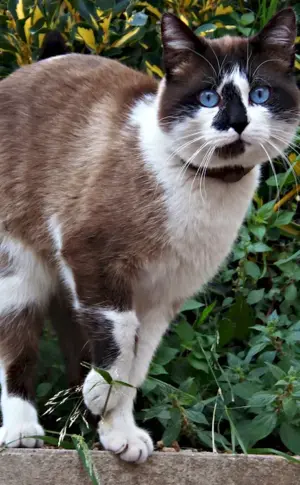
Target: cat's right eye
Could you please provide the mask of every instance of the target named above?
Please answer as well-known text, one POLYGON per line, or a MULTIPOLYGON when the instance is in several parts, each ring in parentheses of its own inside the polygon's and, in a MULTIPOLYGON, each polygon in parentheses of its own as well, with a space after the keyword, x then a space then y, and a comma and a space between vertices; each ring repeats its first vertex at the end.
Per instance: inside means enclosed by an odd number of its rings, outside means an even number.
POLYGON ((220 98, 219 94, 214 90, 206 89, 201 92, 199 98, 201 105, 208 108, 212 108, 217 106, 219 104, 220 98))

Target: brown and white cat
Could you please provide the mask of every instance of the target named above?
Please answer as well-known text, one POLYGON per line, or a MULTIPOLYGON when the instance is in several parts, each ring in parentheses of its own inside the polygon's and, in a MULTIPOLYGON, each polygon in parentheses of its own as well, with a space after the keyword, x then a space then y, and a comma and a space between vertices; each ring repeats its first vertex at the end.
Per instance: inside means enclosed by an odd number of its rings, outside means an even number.
MULTIPOLYGON (((30 436, 43 435, 34 404, 34 376, 42 323, 51 301, 64 288, 73 326, 66 332, 60 323, 65 342, 79 365, 83 350, 88 350, 94 365, 107 369, 112 377, 139 387, 144 381, 150 361, 168 325, 183 301, 213 277, 231 249, 259 180, 259 164, 281 153, 292 140, 299 120, 299 94, 293 76, 294 48, 296 21, 293 9, 285 9, 277 14, 258 35, 247 39, 230 37, 214 40, 199 39, 175 16, 166 13, 162 19, 165 77, 160 83, 113 60, 76 54, 54 57, 20 69, 1 82, 0 114, 0 346, 3 425, 0 432, 0 442, 12 446, 38 446, 42 442, 30 436), (81 332, 82 348, 75 345, 76 332, 81 332)), ((148 432, 136 426, 133 415, 134 388, 121 387, 114 390, 108 402, 108 411, 98 425, 101 444, 127 461, 144 462, 154 449, 148 432)), ((83 394, 86 406, 94 415, 101 415, 109 387, 97 372, 91 370, 84 381, 83 394)))

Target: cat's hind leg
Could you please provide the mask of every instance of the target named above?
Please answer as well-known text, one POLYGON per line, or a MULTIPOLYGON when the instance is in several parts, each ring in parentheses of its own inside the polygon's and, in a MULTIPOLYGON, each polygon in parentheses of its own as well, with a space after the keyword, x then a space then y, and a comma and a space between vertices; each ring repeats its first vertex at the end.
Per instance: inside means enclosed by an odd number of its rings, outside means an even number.
POLYGON ((34 437, 44 435, 43 430, 39 423, 34 401, 35 395, 35 373, 38 355, 39 340, 42 330, 44 314, 53 285, 53 276, 46 266, 31 249, 24 247, 22 243, 6 237, 1 239, 0 246, 0 362, 2 427, 0 429, 0 444, 12 447, 34 447, 42 445, 42 440, 34 437))

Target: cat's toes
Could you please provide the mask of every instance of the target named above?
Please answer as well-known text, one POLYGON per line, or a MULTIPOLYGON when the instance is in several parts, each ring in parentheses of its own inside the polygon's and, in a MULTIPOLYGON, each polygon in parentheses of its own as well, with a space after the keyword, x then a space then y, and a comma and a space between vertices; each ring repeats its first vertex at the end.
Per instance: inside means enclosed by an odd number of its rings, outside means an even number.
POLYGON ((105 449, 119 455, 121 459, 128 462, 141 463, 145 462, 149 456, 153 453, 153 443, 148 433, 142 429, 133 425, 117 427, 112 427, 104 422, 100 422, 99 429, 99 435, 101 443, 105 449))
POLYGON ((112 389, 108 401, 107 399, 110 387, 99 373, 97 373, 93 368, 88 374, 84 382, 83 389, 83 396, 85 404, 90 411, 95 415, 101 415, 103 411, 105 405, 107 400, 106 411, 113 409, 117 405, 120 398, 120 394, 117 389, 112 389))
POLYGON ((34 422, 26 422, 22 423, 17 423, 15 427, 10 427, 8 428, 4 426, 0 428, 0 445, 9 447, 14 448, 26 447, 27 448, 35 448, 43 446, 43 440, 35 437, 44 435, 44 430, 38 423, 34 422))

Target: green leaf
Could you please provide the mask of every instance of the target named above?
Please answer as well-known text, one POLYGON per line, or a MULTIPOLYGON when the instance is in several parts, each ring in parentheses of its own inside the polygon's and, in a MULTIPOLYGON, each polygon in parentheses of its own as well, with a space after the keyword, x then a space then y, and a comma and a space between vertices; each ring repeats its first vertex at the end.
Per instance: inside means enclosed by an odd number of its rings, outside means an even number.
POLYGON ((289 257, 287 258, 281 259, 273 264, 277 265, 275 266, 280 266, 285 264, 295 259, 300 258, 300 250, 299 250, 293 254, 289 257))
POLYGON ((51 383, 42 383, 38 385, 37 390, 37 397, 42 398, 40 397, 45 397, 51 390, 53 386, 51 383))
POLYGON ((292 332, 289 332, 286 338, 286 341, 289 345, 299 343, 300 341, 300 331, 296 331, 292 332))
POLYGON ((113 380, 110 374, 106 371, 102 369, 100 369, 96 367, 92 368, 99 374, 102 376, 106 383, 110 384, 114 381, 113 380))
POLYGON ((284 296, 287 301, 295 301, 297 298, 297 288, 295 284, 293 283, 287 287, 285 291, 284 296))
MULTIPOLYGON (((196 433, 200 441, 201 442, 206 446, 210 448, 212 448, 212 434, 211 430, 207 431, 202 429, 197 429, 196 433)), ((226 438, 219 433, 215 432, 214 435, 215 444, 220 445, 223 447, 226 446, 230 446, 230 444, 226 438)))
POLYGON ((258 217, 263 219, 266 220, 274 213, 274 210, 275 200, 271 200, 271 201, 265 204, 260 208, 258 209, 256 214, 257 214, 258 217))
POLYGON ((165 365, 172 361, 178 353, 179 349, 168 347, 164 345, 163 345, 161 346, 160 346, 155 356, 154 362, 161 365, 165 365))
POLYGON ((114 380, 112 384, 114 385, 118 384, 116 385, 120 385, 126 387, 133 388, 133 389, 136 387, 126 382, 118 380, 114 380))
POLYGON ((251 261, 246 261, 245 264, 245 270, 246 274, 250 276, 254 279, 256 280, 260 278, 261 272, 258 266, 258 265, 251 261))
POLYGON ((150 370, 150 374, 153 375, 159 375, 168 374, 168 373, 163 366, 154 362, 151 365, 150 370))
POLYGON ((256 448, 254 449, 248 449, 247 452, 248 454, 263 455, 276 455, 286 459, 288 461, 299 465, 300 464, 300 460, 289 455, 288 454, 275 449, 269 448, 256 448))
POLYGON ((293 212, 283 211, 285 212, 278 213, 275 222, 271 225, 275 227, 280 227, 281 225, 285 225, 289 224, 292 220, 294 216, 294 212, 293 212))
POLYGON ((277 423, 277 415, 273 412, 257 415, 252 421, 251 438, 255 443, 265 438, 270 435, 275 428, 277 423))
POLYGON ((175 409, 171 409, 170 413, 171 417, 170 416, 170 421, 163 434, 162 439, 163 442, 165 446, 169 446, 176 440, 177 440, 180 434, 181 428, 181 424, 182 420, 180 410, 176 408, 175 409))
POLYGON ((145 410, 144 418, 145 422, 146 420, 150 420, 154 418, 159 418, 163 417, 165 419, 166 416, 165 411, 169 412, 168 413, 169 418, 170 417, 170 413, 165 404, 157 406, 153 406, 149 409, 145 410))
POLYGON ((193 299, 187 299, 181 308, 180 311, 181 312, 193 310, 199 309, 200 308, 204 306, 204 304, 197 301, 193 299))
POLYGON ((147 22, 148 18, 148 15, 143 12, 138 12, 132 17, 134 18, 130 19, 130 24, 133 26, 145 26, 147 22))
POLYGON ((51 436, 45 435, 47 436, 36 436, 36 438, 38 438, 42 439, 45 444, 47 444, 65 449, 74 449, 74 445, 70 442, 66 441, 60 441, 59 438, 56 438, 51 436))
POLYGON ((262 300, 263 296, 264 296, 265 290, 263 287, 262 289, 250 291, 247 298, 247 302, 251 305, 255 304, 262 300))
POLYGON ((259 343, 250 348, 250 349, 245 359, 245 363, 250 363, 253 357, 267 346, 269 344, 266 342, 262 342, 260 343, 259 343))
POLYGON ((247 401, 256 393, 260 392, 262 388, 261 384, 254 383, 252 382, 245 381, 243 382, 235 384, 232 389, 234 394, 235 395, 247 401))
POLYGON ((203 24, 194 31, 195 34, 198 35, 204 32, 212 32, 216 30, 217 28, 217 26, 211 23, 205 23, 207 24, 203 24))
POLYGON ((190 342, 193 340, 195 333, 191 325, 187 322, 183 320, 175 327, 175 331, 180 338, 182 342, 190 342))
POLYGON ((267 405, 272 403, 276 399, 277 395, 273 393, 265 391, 261 391, 254 394, 249 400, 248 404, 250 407, 257 408, 261 407, 262 408, 266 407, 267 405))
POLYGON ((72 435, 72 439, 79 456, 86 471, 93 485, 101 485, 100 479, 95 469, 93 462, 91 453, 83 437, 78 435, 72 435))
POLYGON ((188 419, 189 420, 195 423, 202 424, 209 424, 205 416, 202 412, 198 412, 191 409, 189 409, 185 411, 185 414, 188 419))
POLYGON ((272 251, 272 248, 261 242, 256 242, 258 243, 251 244, 249 247, 249 251, 253 253, 258 253, 272 251))
POLYGON ((298 410, 297 402, 293 398, 289 397, 288 397, 284 399, 282 403, 283 405, 283 411, 289 420, 292 420, 295 416, 297 414, 298 410))
POLYGON ((296 454, 300 454, 300 429, 287 423, 282 423, 279 431, 280 437, 283 443, 292 453, 296 454))
POLYGON ((262 225, 258 225, 248 224, 248 227, 251 233, 255 235, 259 240, 262 240, 266 233, 266 226, 262 225))
POLYGON ((265 362, 269 370, 272 374, 274 378, 278 380, 283 379, 286 377, 286 372, 277 365, 274 365, 268 362, 265 362))
POLYGON ((244 340, 248 336, 250 327, 254 324, 254 314, 253 310, 246 301, 242 295, 238 295, 235 302, 229 309, 221 321, 218 326, 219 334, 219 344, 221 348, 234 338, 238 340, 244 340))
POLYGON ((191 352, 188 357, 188 361, 193 368, 204 371, 205 373, 209 373, 209 368, 207 363, 206 360, 203 359, 201 360, 197 358, 191 352))
POLYGON ((208 317, 211 313, 215 307, 216 303, 216 301, 215 301, 212 303, 204 309, 201 315, 200 319, 198 323, 202 324, 208 317))
POLYGON ((253 12, 249 12, 247 13, 242 15, 240 19, 241 24, 244 26, 246 26, 252 24, 255 20, 255 16, 253 12))

